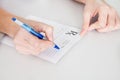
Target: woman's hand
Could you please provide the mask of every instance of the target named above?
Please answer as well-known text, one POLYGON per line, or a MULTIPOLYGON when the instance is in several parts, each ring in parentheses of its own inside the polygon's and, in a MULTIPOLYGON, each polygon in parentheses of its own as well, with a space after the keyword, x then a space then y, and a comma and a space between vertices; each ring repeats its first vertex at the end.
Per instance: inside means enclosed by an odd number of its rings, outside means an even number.
POLYGON ((103 0, 75 0, 81 2, 85 4, 84 13, 84 19, 83 28, 81 32, 81 34, 82 36, 86 34, 87 32, 95 29, 96 30, 99 32, 106 32, 113 31, 119 29, 120 29, 120 19, 118 14, 114 8, 113 8, 109 5, 103 0), (91 19, 97 15, 98 13, 98 19, 94 24, 93 22, 90 26, 91 19))
POLYGON ((6 34, 12 38, 13 38, 16 48, 20 53, 28 54, 37 55, 41 52, 42 52, 48 48, 49 47, 53 45, 53 29, 52 27, 48 25, 43 23, 30 20, 24 19, 9 13, 10 12, 7 12, 4 10, 0 8, 0 32, 1 32, 6 34), (36 31, 40 32, 44 32, 47 39, 48 40, 43 40, 39 39, 28 32, 22 28, 10 19, 14 18, 12 17, 15 17, 21 21, 29 25, 35 29, 36 31))
POLYGON ((21 53, 28 54, 37 55, 41 52, 42 52, 47 49, 47 48, 52 46, 53 44, 53 28, 50 26, 46 24, 42 23, 29 20, 23 20, 23 21, 33 27, 36 31, 40 32, 44 32, 48 40, 43 40, 39 39, 28 32, 22 28, 21 27, 15 35, 14 38, 14 42, 16 46, 16 49, 21 53))

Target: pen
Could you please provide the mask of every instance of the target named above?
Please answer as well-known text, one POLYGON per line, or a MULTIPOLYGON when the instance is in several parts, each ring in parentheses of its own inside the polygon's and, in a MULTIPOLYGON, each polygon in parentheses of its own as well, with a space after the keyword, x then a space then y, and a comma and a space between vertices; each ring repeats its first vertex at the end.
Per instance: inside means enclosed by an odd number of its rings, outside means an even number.
MULTIPOLYGON (((12 18, 12 22, 13 21, 17 24, 19 25, 27 31, 40 39, 44 39, 45 37, 43 35, 36 31, 30 26, 22 22, 15 18, 12 18)), ((59 45, 54 44, 54 48, 58 50, 61 49, 57 46, 59 45)))

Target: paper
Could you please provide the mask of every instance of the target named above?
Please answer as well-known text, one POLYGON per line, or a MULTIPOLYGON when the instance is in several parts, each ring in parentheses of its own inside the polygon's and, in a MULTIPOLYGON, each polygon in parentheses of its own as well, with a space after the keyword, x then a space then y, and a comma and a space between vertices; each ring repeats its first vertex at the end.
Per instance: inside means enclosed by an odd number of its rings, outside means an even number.
MULTIPOLYGON (((54 39, 54 43, 56 43, 60 48, 60 50, 56 50, 56 49, 52 47, 39 54, 38 58, 39 56, 40 58, 48 61, 53 63, 57 63, 70 49, 71 48, 79 41, 80 41, 81 38, 79 34, 80 30, 76 28, 65 25, 60 24, 53 21, 48 20, 46 19, 40 18, 33 16, 28 16, 27 19, 29 19, 39 21, 45 23, 54 27, 54 33, 53 31, 54 39)), ((11 39, 7 37, 5 37, 2 41, 2 43, 4 43, 14 47, 13 43, 11 39)))

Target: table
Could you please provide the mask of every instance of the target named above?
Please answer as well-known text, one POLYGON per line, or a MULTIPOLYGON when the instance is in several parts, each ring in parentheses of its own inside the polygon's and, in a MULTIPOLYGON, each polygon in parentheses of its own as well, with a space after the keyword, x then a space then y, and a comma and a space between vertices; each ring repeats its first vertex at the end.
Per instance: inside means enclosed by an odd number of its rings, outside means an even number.
MULTIPOLYGON (((0 80, 120 80, 120 31, 119 29, 118 31, 106 33, 99 33, 95 31, 90 32, 75 46, 61 59, 59 63, 55 64, 52 64, 35 57, 31 56, 23 55, 17 52, 15 49, 4 44, 0 44, 0 80)), ((83 5, 76 3, 71 0, 1 0, 1 6, 10 12, 20 16, 25 17, 29 15, 32 15, 49 19, 58 22, 62 24, 73 26, 79 28, 81 28, 83 20, 83 5)), ((114 6, 120 14, 120 10, 119 7, 120 1, 118 0, 107 0, 108 3, 114 6)))

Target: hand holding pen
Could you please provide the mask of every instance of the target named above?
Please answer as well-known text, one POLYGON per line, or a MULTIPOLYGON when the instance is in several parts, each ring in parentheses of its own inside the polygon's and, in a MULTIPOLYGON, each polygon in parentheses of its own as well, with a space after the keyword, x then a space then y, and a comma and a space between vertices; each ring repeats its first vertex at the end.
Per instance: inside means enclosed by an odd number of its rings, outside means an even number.
POLYGON ((12 18, 12 19, 20 28, 20 29, 15 36, 14 41, 16 45, 16 49, 21 53, 28 54, 38 55, 39 53, 44 51, 45 50, 50 47, 54 47, 55 49, 59 49, 59 47, 54 43, 53 42, 53 31, 52 27, 46 24, 42 23, 29 20, 26 21, 27 24, 24 24, 24 23, 20 21, 15 18, 12 18), (42 34, 38 34, 38 32, 44 32, 46 36, 47 40, 43 40, 44 36, 42 34), (34 28, 34 29, 32 28, 33 26, 34 28))

